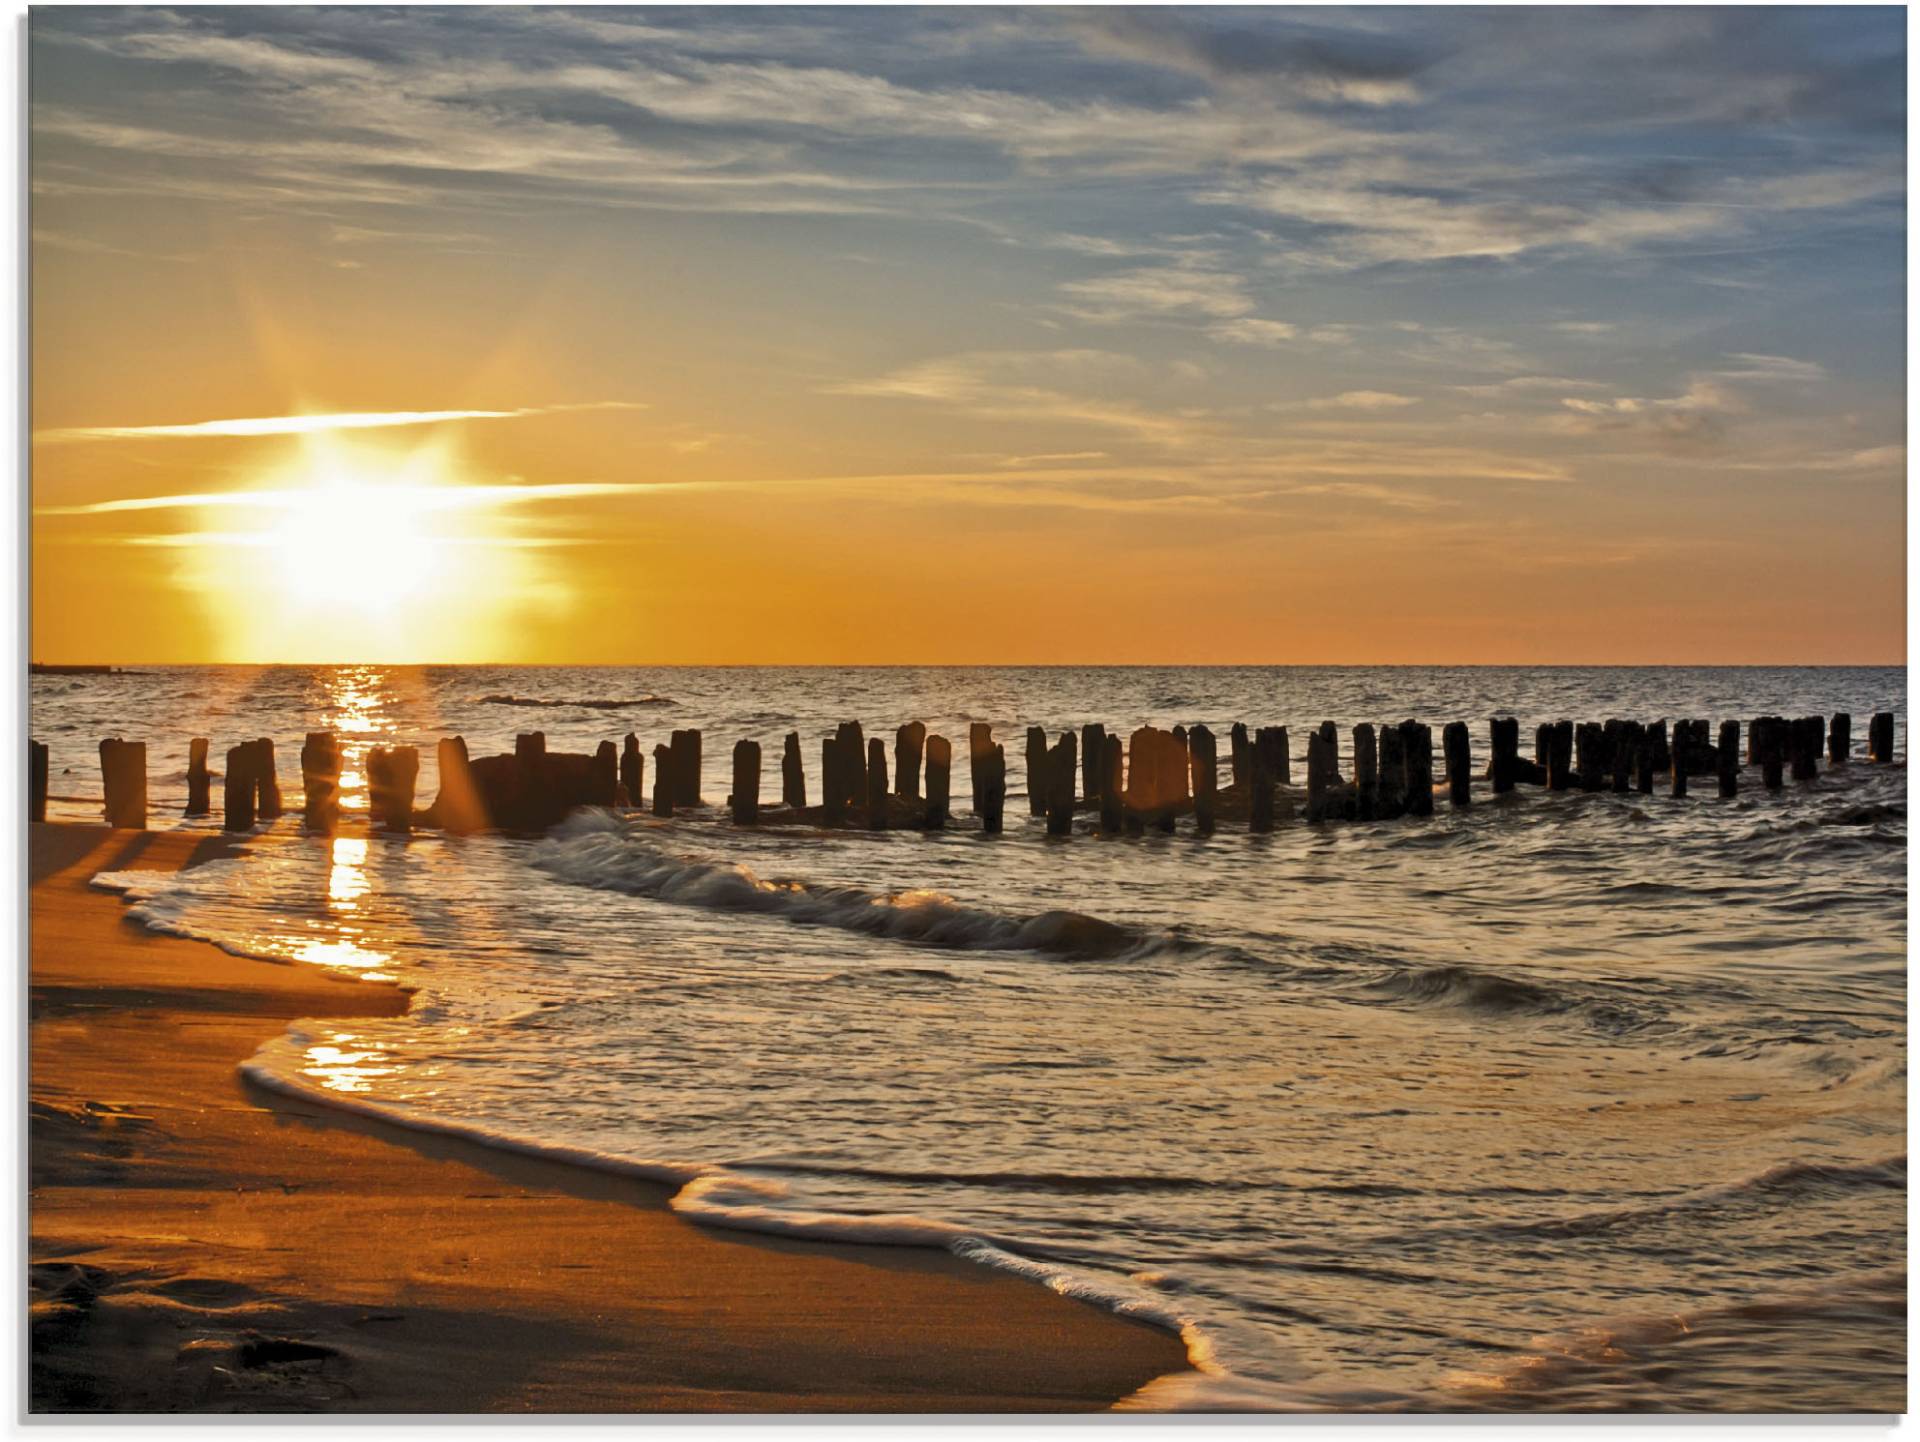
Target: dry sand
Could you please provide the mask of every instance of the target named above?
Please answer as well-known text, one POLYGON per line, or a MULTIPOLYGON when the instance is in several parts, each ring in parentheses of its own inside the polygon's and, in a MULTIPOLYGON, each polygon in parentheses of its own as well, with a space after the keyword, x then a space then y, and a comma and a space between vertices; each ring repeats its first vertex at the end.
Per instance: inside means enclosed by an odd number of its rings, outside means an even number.
POLYGON ((87 886, 99 870, 182 867, 224 853, 220 839, 51 824, 31 827, 31 1406, 35 1411, 298 1410, 381 1412, 819 1411, 1026 1411, 1103 1408, 1187 1362, 1177 1339, 940 1252, 794 1242, 697 1228, 667 1209, 665 1188, 532 1161, 325 1112, 248 1086, 235 1068, 289 1018, 396 1014, 407 1005, 402 990, 230 956, 202 943, 157 937, 126 921, 119 898, 87 886))

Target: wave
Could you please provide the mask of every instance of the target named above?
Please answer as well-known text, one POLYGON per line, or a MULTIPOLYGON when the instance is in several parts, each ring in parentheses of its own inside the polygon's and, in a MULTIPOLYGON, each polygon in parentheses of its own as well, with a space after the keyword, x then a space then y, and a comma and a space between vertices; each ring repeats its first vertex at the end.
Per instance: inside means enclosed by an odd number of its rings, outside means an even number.
POLYGON ((651 694, 639 697, 607 699, 594 698, 582 699, 558 699, 518 696, 510 694, 488 694, 477 699, 474 704, 530 708, 572 708, 596 710, 621 710, 638 707, 669 706, 677 704, 670 698, 651 694))
POLYGON ((743 865, 672 856, 654 847, 611 813, 595 809, 576 812, 535 848, 534 865, 565 882, 685 905, 774 916, 802 925, 824 926, 916 945, 953 950, 1027 951, 1074 960, 1136 959, 1194 950, 1195 944, 1167 933, 1134 928, 1063 908, 1023 917, 963 905, 942 893, 922 889, 880 894, 851 886, 763 879, 743 865))

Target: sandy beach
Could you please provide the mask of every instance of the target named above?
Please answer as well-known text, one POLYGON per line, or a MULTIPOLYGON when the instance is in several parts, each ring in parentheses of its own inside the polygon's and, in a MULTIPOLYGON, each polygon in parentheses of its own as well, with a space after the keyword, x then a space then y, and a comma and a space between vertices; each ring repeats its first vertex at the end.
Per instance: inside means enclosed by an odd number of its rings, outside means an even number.
POLYGON ((1049 1411, 1104 1408, 1187 1362, 1178 1339, 939 1252, 792 1242, 696 1228, 668 1210, 666 1189, 508 1156, 331 1114, 246 1086, 235 1068, 290 1018, 392 1015, 408 1005, 402 990, 234 957, 205 944, 155 936, 124 921, 120 899, 87 885, 100 870, 185 867, 226 853, 221 839, 45 823, 31 827, 31 1407, 37 1411, 673 1412, 723 1410, 1049 1411))

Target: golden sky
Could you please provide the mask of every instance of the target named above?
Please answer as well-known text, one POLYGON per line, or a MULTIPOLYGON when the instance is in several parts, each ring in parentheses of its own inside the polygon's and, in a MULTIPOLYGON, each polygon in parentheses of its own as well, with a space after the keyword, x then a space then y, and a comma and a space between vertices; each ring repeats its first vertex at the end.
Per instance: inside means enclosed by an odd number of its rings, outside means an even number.
POLYGON ((1904 659, 1904 29, 1899 11, 1458 12, 368 11, 37 11, 31 19, 33 655, 42 661, 517 661, 639 663, 1877 663, 1904 659))

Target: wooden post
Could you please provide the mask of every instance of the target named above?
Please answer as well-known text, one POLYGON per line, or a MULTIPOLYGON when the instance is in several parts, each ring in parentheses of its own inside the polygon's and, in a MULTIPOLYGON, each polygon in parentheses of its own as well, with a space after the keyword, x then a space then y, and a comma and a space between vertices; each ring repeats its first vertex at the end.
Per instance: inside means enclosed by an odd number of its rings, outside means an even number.
MULTIPOLYGON (((1251 793, 1249 800, 1249 832, 1256 834, 1270 833, 1275 827, 1275 783, 1272 769, 1270 748, 1254 744, 1246 750, 1244 763, 1251 793)), ((1309 736, 1309 784, 1312 785, 1313 759, 1317 748, 1325 744, 1319 732, 1309 736)), ((1310 800, 1309 811, 1311 817, 1312 807, 1310 800)))
POLYGON ((1681 728, 1671 749, 1670 764, 1670 792, 1675 799, 1686 799, 1688 792, 1687 741, 1690 737, 1690 728, 1681 722, 1681 728))
POLYGON ((834 769, 837 795, 836 805, 842 811, 865 807, 867 795, 867 779, 866 775, 868 751, 861 722, 841 722, 836 731, 838 753, 834 769))
POLYGON ((1045 788, 1047 832, 1051 837, 1071 835, 1074 810, 1077 761, 1075 733, 1067 730, 1047 754, 1045 762, 1045 788))
POLYGON ((98 743, 103 782, 105 820, 109 826, 121 829, 147 829, 147 803, 146 746, 144 742, 129 742, 116 738, 107 738, 98 743))
POLYGON ((637 736, 633 733, 627 733, 623 740, 620 762, 620 784, 625 793, 627 806, 638 808, 644 804, 643 791, 644 763, 637 736))
POLYGON ((1357 819, 1371 819, 1375 814, 1376 794, 1379 788, 1380 772, 1375 728, 1370 722, 1354 726, 1352 733, 1352 769, 1357 819))
POLYGON ((944 828, 950 809, 952 748, 950 742, 940 734, 927 737, 925 755, 926 795, 923 825, 927 830, 939 830, 944 828))
POLYGON ((782 760, 782 803, 784 807, 799 811, 806 807, 806 791, 799 732, 788 732, 785 739, 782 760))
POLYGON ((183 815, 190 817, 206 816, 211 814, 210 784, 211 776, 207 761, 209 744, 206 737, 190 738, 187 775, 188 797, 183 815))
POLYGON ((869 829, 885 829, 888 821, 888 784, 886 747, 878 736, 869 740, 865 773, 867 791, 863 799, 866 824, 869 829))
MULTIPOLYGON (((1291 787, 1292 781, 1290 744, 1288 728, 1284 726, 1257 728, 1256 741, 1262 736, 1269 738, 1266 744, 1272 748, 1269 760, 1274 781, 1277 785, 1291 787)), ((1329 733, 1329 739, 1337 746, 1337 733, 1329 733)))
POLYGON ((418 770, 418 752, 414 746, 369 749, 366 762, 372 815, 384 830, 399 833, 411 832, 413 807, 418 770))
POLYGON ((654 779, 652 795, 652 814, 657 817, 670 818, 674 813, 675 794, 674 761, 670 746, 657 744, 654 748, 654 779))
POLYGON ((1825 727, 1824 719, 1816 715, 1797 719, 1791 723, 1790 738, 1791 772, 1794 780, 1812 780, 1818 776, 1818 760, 1823 747, 1825 727))
POLYGON ((1716 759, 1719 794, 1721 798, 1737 797, 1740 766, 1739 735, 1740 728, 1738 721, 1731 720, 1721 723, 1716 759))
POLYGON ((1637 794, 1648 795, 1652 794, 1655 769, 1652 729, 1640 723, 1631 723, 1629 730, 1630 744, 1633 748, 1635 772, 1635 790, 1637 794))
POLYGON ((1603 749, 1612 792, 1625 794, 1631 790, 1632 778, 1632 755, 1628 740, 1628 724, 1619 718, 1610 718, 1603 727, 1603 749))
POLYGON ((919 799, 920 794, 922 761, 927 731, 923 722, 911 721, 897 728, 895 743, 895 793, 907 800, 919 799))
POLYGON ((1750 729, 1750 744, 1762 769, 1763 783, 1768 790, 1778 790, 1783 785, 1785 749, 1784 722, 1778 717, 1764 717, 1755 719, 1750 729))
POLYGON ((1851 717, 1849 713, 1834 713, 1829 724, 1827 747, 1830 768, 1848 765, 1851 749, 1851 717))
POLYGON ((997 835, 1002 831, 1006 783, 1006 761, 1004 745, 993 742, 979 759, 973 809, 981 820, 983 832, 997 835))
POLYGON ((252 752, 249 744, 243 743, 228 749, 223 779, 223 829, 232 832, 250 831, 254 825, 254 809, 255 787, 252 771, 252 752))
POLYGON ((1570 790, 1573 784, 1572 761, 1573 726, 1572 721, 1562 720, 1553 724, 1548 730, 1547 786, 1551 791, 1570 790))
POLYGON ((1117 835, 1124 831, 1126 823, 1124 776, 1124 746, 1118 735, 1105 735, 1103 727, 1098 797, 1101 831, 1107 835, 1117 835))
POLYGON ((1874 764, 1892 764, 1894 757, 1895 720, 1892 712, 1875 712, 1871 717, 1869 725, 1868 761, 1874 764))
POLYGON ((1518 723, 1515 717, 1490 718, 1490 740, 1491 754, 1489 770, 1492 789, 1496 795, 1512 791, 1515 783, 1515 773, 1518 756, 1518 723))
POLYGON ((985 791, 987 759, 994 744, 991 735, 991 727, 986 723, 974 722, 969 725, 969 760, 970 790, 976 815, 980 814, 982 799, 985 791))
POLYGON ((1249 739, 1248 729, 1244 723, 1235 722, 1230 729, 1231 769, 1231 780, 1234 787, 1239 788, 1249 784, 1251 778, 1247 763, 1249 739))
POLYGON ((1410 719, 1400 725, 1406 777, 1405 805, 1406 813, 1419 817, 1431 816, 1433 812, 1433 752, 1431 727, 1410 719))
POLYGON ((620 754, 614 743, 603 739, 596 747, 592 761, 588 804, 608 808, 616 807, 619 790, 620 754))
POLYGON ((1606 734, 1602 724, 1593 722, 1581 722, 1575 728, 1575 770, 1578 776, 1581 790, 1591 793, 1604 789, 1608 782, 1606 734))
POLYGON ((1337 743, 1324 726, 1309 736, 1307 760, 1307 819, 1310 823, 1327 820, 1341 779, 1338 770, 1337 743))
POLYGON ((1188 749, 1196 827, 1200 835, 1211 835, 1215 829, 1218 786, 1216 741, 1209 727, 1197 724, 1188 733, 1188 749))
POLYGON ((1536 726, 1534 742, 1535 762, 1542 774, 1544 785, 1544 779, 1551 769, 1550 763, 1552 747, 1553 723, 1542 723, 1536 726))
POLYGON ((1648 738, 1652 749, 1652 763, 1657 771, 1670 769, 1671 761, 1671 748, 1669 740, 1667 721, 1663 718, 1651 724, 1648 729, 1648 738))
POLYGON ((703 804, 700 792, 702 773, 702 735, 700 730, 692 728, 671 732, 671 745, 674 762, 674 802, 676 806, 694 807, 703 804))
POLYGON ((1471 749, 1469 732, 1465 722, 1455 721, 1446 724, 1443 730, 1443 745, 1450 802, 1455 808, 1471 805, 1471 749))
POLYGON ((339 813, 339 787, 342 759, 337 739, 333 732, 307 732, 300 755, 304 823, 307 830, 320 834, 331 834, 337 828, 339 813))
POLYGON ((258 794, 257 813, 262 820, 276 819, 284 814, 282 793, 278 782, 274 743, 271 739, 262 737, 254 741, 259 769, 257 778, 258 794))
POLYGON ((1406 744, 1407 736, 1403 728, 1383 724, 1378 733, 1378 775, 1374 798, 1374 816, 1379 819, 1395 819, 1408 810, 1410 791, 1410 775, 1406 744))
POLYGON ((1027 729, 1024 757, 1029 814, 1037 817, 1045 814, 1047 789, 1046 778, 1048 747, 1044 728, 1030 725, 1027 729))
POLYGON ((546 753, 546 739, 543 732, 517 734, 515 744, 515 758, 524 767, 537 767, 544 760, 546 753))
POLYGON ((1082 794, 1089 803, 1096 802, 1101 798, 1102 770, 1104 765, 1106 732, 1102 723, 1091 723, 1081 727, 1080 746, 1082 777, 1082 794))
MULTIPOLYGON (((468 833, 484 829, 491 824, 485 803, 474 780, 468 748, 462 736, 443 738, 438 742, 436 756, 439 779, 439 791, 431 807, 434 823, 446 830, 458 833, 468 833)), ((308 828, 315 829, 311 789, 309 793, 308 828)), ((303 748, 303 777, 306 769, 308 752, 303 748)))
POLYGON ((743 739, 737 742, 733 752, 732 775, 732 788, 730 800, 732 822, 737 825, 755 825, 759 818, 759 796, 761 772, 761 748, 757 741, 743 739))
POLYGON ((29 739, 28 788, 30 821, 45 822, 49 787, 50 756, 48 744, 29 739))

